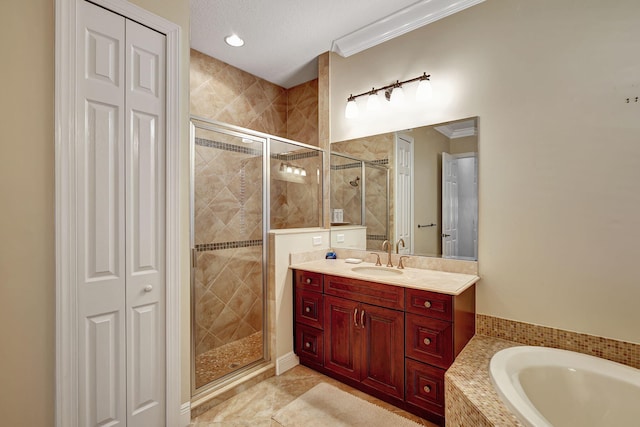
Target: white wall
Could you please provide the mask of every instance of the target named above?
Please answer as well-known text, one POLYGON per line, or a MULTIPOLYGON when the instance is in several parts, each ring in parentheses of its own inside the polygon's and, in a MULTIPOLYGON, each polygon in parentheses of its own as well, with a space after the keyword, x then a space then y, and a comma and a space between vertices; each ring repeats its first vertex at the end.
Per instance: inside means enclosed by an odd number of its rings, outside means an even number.
POLYGON ((640 36, 640 3, 636 0, 590 0, 579 2, 567 0, 490 0, 347 59, 333 54, 331 61, 331 141, 336 141, 479 115, 479 266, 482 279, 477 290, 477 308, 479 313, 640 343, 640 288, 637 271, 640 237, 640 103, 624 103, 627 97, 640 96, 640 57, 637 53, 640 36), (410 106, 405 111, 387 111, 384 119, 362 117, 348 122, 343 116, 346 96, 419 75, 425 71, 431 74, 435 100, 427 107, 410 106))
POLYGON ((329 229, 317 229, 302 229, 274 230, 270 231, 274 249, 270 256, 274 264, 273 279, 275 283, 275 312, 276 362, 280 359, 287 358, 293 351, 293 289, 292 272, 288 269, 290 253, 297 253, 314 251, 329 248, 329 229), (321 237, 321 245, 313 245, 313 237, 321 237))

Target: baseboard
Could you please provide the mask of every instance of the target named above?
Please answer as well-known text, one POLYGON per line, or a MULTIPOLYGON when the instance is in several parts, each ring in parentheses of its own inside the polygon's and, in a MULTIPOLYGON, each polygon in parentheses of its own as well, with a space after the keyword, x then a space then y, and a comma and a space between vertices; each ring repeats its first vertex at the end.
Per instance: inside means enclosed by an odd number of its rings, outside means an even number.
POLYGON ((183 427, 188 427, 191 423, 191 404, 190 402, 186 402, 181 405, 180 412, 180 425, 183 427))
POLYGON ((296 366, 300 364, 298 356, 296 356, 294 352, 291 352, 277 359, 276 364, 276 375, 280 375, 296 366))

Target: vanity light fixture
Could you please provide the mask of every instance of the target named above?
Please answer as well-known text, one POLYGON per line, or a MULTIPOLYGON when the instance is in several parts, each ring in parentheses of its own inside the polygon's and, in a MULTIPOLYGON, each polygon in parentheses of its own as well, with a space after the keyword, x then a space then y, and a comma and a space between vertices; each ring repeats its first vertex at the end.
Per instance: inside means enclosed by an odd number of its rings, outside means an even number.
POLYGON ((240 47, 244 45, 244 40, 237 35, 236 34, 232 34, 226 37, 225 38, 225 42, 229 45, 233 47, 240 47))
POLYGON ((358 117, 359 113, 357 104, 356 103, 355 98, 352 94, 348 99, 348 100, 345 111, 345 117, 348 119, 352 119, 358 117))
POLYGON ((348 98, 344 116, 348 119, 356 118, 359 114, 358 106, 356 102, 356 98, 368 95, 367 104, 367 111, 373 112, 380 108, 379 99, 377 93, 379 91, 383 91, 387 100, 394 106, 402 105, 405 97, 402 85, 419 81, 418 88, 416 92, 416 99, 421 102, 428 100, 431 96, 432 90, 430 82, 430 76, 424 72, 423 75, 404 81, 397 81, 389 85, 379 88, 373 88, 369 91, 355 95, 351 94, 348 98))

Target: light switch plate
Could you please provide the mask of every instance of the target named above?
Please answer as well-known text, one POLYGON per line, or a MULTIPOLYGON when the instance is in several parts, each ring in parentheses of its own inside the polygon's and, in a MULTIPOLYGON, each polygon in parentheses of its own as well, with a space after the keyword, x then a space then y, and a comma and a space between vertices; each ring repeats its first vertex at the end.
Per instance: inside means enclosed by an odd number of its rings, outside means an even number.
POLYGON ((345 235, 343 234, 337 234, 337 239, 336 237, 337 243, 344 243, 345 239, 345 235))
POLYGON ((322 236, 315 236, 312 238, 313 246, 317 246, 322 245, 322 236))

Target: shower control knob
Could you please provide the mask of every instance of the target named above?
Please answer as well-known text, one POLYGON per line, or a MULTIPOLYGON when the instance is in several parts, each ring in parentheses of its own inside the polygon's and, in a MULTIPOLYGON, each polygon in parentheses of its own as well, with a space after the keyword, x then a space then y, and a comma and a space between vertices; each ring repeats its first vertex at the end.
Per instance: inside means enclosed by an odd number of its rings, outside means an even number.
POLYGON ((425 393, 429 393, 431 392, 431 388, 427 385, 426 384, 423 388, 423 390, 425 393))
POLYGON ((428 338, 424 338, 423 342, 424 342, 425 345, 429 345, 431 344, 431 340, 428 338))
POLYGON ((427 308, 431 308, 432 305, 430 301, 425 301, 424 303, 424 307, 427 308))
POLYGON ((153 287, 152 285, 147 285, 146 287, 145 285, 144 291, 147 292, 147 293, 152 291, 153 287))

